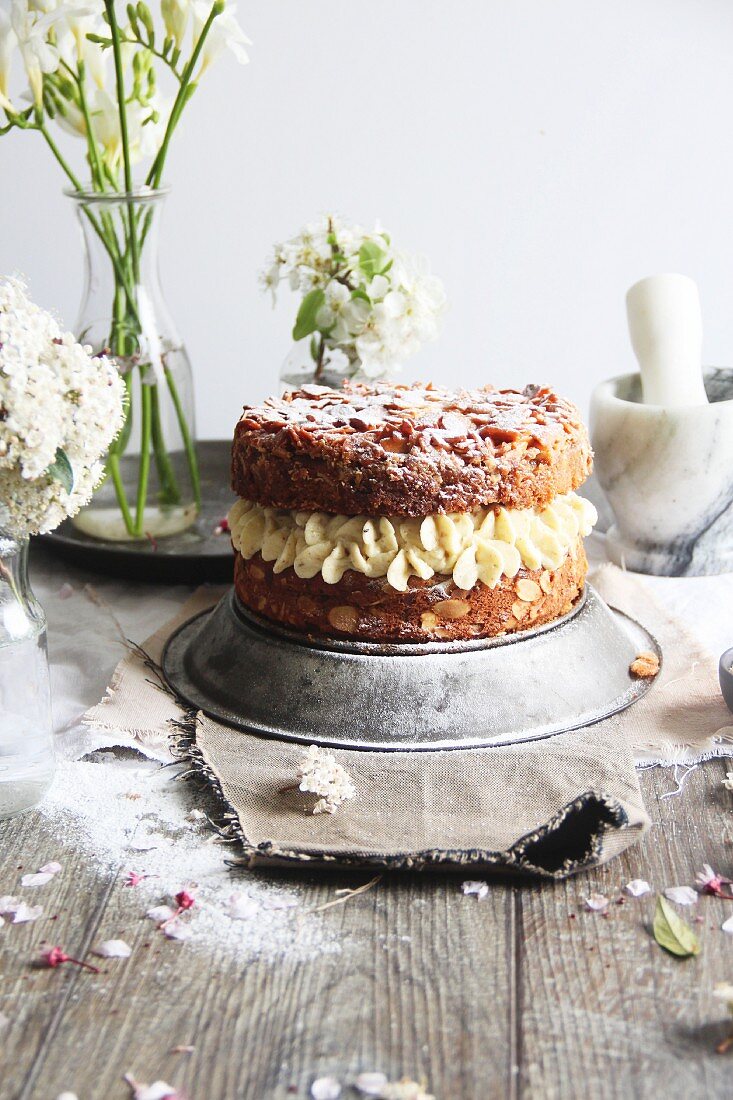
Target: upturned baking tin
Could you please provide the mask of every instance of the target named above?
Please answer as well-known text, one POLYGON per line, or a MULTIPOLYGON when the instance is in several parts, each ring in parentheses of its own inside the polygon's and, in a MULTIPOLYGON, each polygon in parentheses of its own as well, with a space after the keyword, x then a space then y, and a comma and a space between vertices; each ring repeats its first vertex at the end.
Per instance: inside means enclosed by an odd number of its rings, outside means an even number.
POLYGON ((165 679, 178 696, 217 721, 264 736, 334 747, 371 750, 427 750, 498 746, 536 740, 592 724, 627 708, 648 691, 653 681, 632 679, 628 667, 640 651, 651 650, 662 656, 657 641, 631 618, 609 609, 588 585, 570 614, 545 627, 495 639, 460 642, 385 645, 305 637, 276 627, 250 614, 230 591, 213 610, 202 613, 180 627, 167 643, 162 662, 165 679))

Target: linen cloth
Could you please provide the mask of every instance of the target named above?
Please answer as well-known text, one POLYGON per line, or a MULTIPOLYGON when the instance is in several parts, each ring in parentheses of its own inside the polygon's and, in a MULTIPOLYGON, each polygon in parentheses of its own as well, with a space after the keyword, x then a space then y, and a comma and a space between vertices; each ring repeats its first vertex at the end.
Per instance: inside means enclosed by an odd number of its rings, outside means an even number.
POLYGON ((180 623, 218 600, 222 590, 200 589, 172 621, 151 636, 139 651, 130 652, 116 669, 107 697, 84 716, 93 733, 122 737, 157 755, 164 755, 171 729, 188 723, 188 750, 195 765, 221 796, 231 826, 252 862, 366 864, 396 868, 434 866, 527 872, 558 878, 612 858, 639 837, 648 824, 634 767, 634 755, 642 763, 678 763, 733 750, 733 726, 717 689, 715 662, 636 578, 606 564, 594 577, 595 586, 607 601, 643 623, 660 642, 664 656, 663 668, 652 690, 625 713, 585 729, 528 744, 498 748, 411 753, 332 750, 353 778, 358 796, 334 815, 309 815, 309 795, 281 790, 294 782, 304 747, 270 740, 229 728, 202 715, 185 715, 154 673, 166 639, 180 623))

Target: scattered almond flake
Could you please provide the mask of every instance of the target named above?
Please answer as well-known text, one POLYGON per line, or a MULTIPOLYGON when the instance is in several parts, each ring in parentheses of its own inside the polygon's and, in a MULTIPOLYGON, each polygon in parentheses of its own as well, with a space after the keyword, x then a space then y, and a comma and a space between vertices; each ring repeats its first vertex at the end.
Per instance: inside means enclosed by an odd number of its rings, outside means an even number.
MULTIPOLYGON (((336 927, 309 913, 304 903, 310 887, 297 880, 286 887, 277 873, 251 875, 243 868, 236 871, 239 881, 233 880, 231 847, 205 841, 217 835, 205 824, 196 828, 186 818, 193 808, 207 809, 202 792, 174 780, 175 770, 138 757, 122 757, 108 750, 80 761, 58 760, 58 778, 38 808, 49 833, 57 842, 55 855, 66 867, 71 857, 83 859, 90 871, 112 876, 123 868, 116 891, 124 906, 124 921, 133 921, 164 902, 172 908, 171 898, 192 881, 198 882, 196 916, 185 951, 206 951, 215 945, 217 951, 238 962, 260 957, 270 960, 287 958, 309 961, 324 954, 342 954, 347 947, 336 927), (232 921, 226 911, 227 900, 235 889, 243 888, 246 875, 246 890, 261 907, 261 913, 247 921, 232 921), (129 864, 150 876, 133 889, 121 889, 129 864), (133 803, 121 796, 134 787, 143 797, 133 803), (130 851, 131 844, 147 850, 144 857, 130 851), (294 931, 294 914, 298 914, 296 935, 294 931)), ((158 924, 173 915, 171 911, 150 917, 158 924)))
POLYGON ((62 866, 59 862, 51 861, 39 868, 39 873, 46 873, 52 875, 56 875, 62 871, 62 866))
POLYGON ((75 591, 73 585, 66 581, 60 588, 57 593, 57 598, 64 601, 74 595, 75 591))
POLYGON ((638 655, 629 667, 630 674, 638 678, 653 678, 659 672, 660 664, 658 656, 653 651, 644 651, 638 655))
POLYGON ((43 913, 43 907, 39 905, 35 906, 30 906, 23 902, 20 902, 13 912, 12 924, 28 923, 37 920, 43 913))
POLYGON ((242 892, 232 893, 227 904, 227 914, 233 920, 247 920, 256 915, 260 911, 260 906, 248 895, 242 892))
POLYGON ((635 879, 628 882, 625 887, 626 893, 634 897, 639 897, 651 892, 651 885, 645 880, 635 879))
POLYGON ((192 935, 192 930, 190 925, 181 921, 178 917, 174 916, 162 925, 162 930, 167 938, 179 941, 184 941, 189 939, 192 935))
POLYGON ((381 1097, 384 1089, 388 1084, 388 1079, 385 1074, 378 1072, 365 1072, 358 1075, 354 1083, 356 1089, 364 1095, 379 1098, 381 1097))
POLYGON ((336 1078, 329 1076, 316 1079, 311 1086, 310 1093, 313 1100, 338 1100, 341 1094, 341 1085, 336 1078))
POLYGON ((733 934, 733 916, 727 919, 722 923, 721 928, 724 932, 728 933, 733 934))
POLYGON ((167 905, 158 905, 148 910, 145 914, 147 918, 160 923, 171 920, 175 915, 175 910, 167 905))
POLYGON ((328 813, 333 814, 343 802, 355 798, 356 790, 349 774, 333 754, 312 744, 301 761, 297 786, 301 791, 317 795, 318 799, 313 807, 312 814, 328 813))
POLYGON ((22 887, 37 887, 45 885, 53 879, 54 875, 48 872, 37 872, 39 873, 26 874, 22 876, 21 883, 22 887))
POLYGON ((600 912, 606 910, 609 904, 609 900, 606 896, 599 894, 593 894, 585 898, 585 906, 589 911, 600 912))
POLYGON ((676 886, 664 889, 664 896, 669 900, 681 906, 689 906, 697 903, 698 899, 698 894, 691 886, 676 886))
POLYGON ((117 939, 118 940, 107 940, 102 942, 94 951, 97 956, 105 958, 128 958, 131 954, 131 948, 125 941, 117 939))
POLYGON ((461 883, 461 890, 464 895, 471 896, 476 896, 479 901, 487 896, 489 892, 489 888, 487 883, 483 881, 467 880, 461 883))
POLYGON ((129 1073, 124 1075, 123 1079, 131 1090, 132 1100, 182 1100, 174 1087, 161 1080, 157 1081, 150 1085, 138 1082, 129 1073))

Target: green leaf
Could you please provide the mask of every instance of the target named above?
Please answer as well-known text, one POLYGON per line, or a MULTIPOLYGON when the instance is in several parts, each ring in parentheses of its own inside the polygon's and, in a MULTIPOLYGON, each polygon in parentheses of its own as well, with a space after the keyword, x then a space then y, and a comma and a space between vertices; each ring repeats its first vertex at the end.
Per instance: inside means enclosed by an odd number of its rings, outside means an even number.
POLYGON ((316 319, 318 312, 325 302, 325 291, 321 288, 315 288, 305 295, 300 305, 292 333, 293 340, 297 341, 315 332, 317 328, 316 319))
POLYGON ((653 925, 653 932, 656 942, 665 950, 678 957, 689 957, 700 953, 701 947, 698 939, 691 926, 678 915, 670 904, 663 896, 658 895, 653 925))
POLYGON ((369 280, 377 275, 382 273, 388 262, 387 254, 376 242, 367 240, 361 246, 359 252, 359 266, 369 280))
POLYGON ((74 483, 74 475, 72 466, 64 450, 59 447, 56 452, 55 459, 46 472, 48 476, 60 483, 67 493, 71 493, 74 483))
POLYGON ((359 288, 354 288, 351 292, 351 300, 360 299, 365 301, 371 305, 371 300, 366 292, 362 287, 357 287, 359 288))
POLYGON ((310 343, 310 353, 313 360, 317 362, 318 358, 319 344, 318 338, 314 335, 312 335, 310 343))

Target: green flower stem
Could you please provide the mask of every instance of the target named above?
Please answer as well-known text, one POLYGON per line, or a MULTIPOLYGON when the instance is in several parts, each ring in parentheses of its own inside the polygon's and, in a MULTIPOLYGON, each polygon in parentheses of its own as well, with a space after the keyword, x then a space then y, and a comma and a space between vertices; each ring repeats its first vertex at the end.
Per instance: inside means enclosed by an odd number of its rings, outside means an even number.
POLYGON ((151 417, 152 407, 151 387, 142 380, 140 389, 141 395, 141 432, 140 455, 134 532, 137 537, 142 537, 144 533, 145 507, 147 496, 150 466, 151 431, 152 427, 151 417))
POLYGON ((134 280, 136 284, 139 277, 139 261, 134 221, 134 211, 132 202, 133 180, 131 167, 124 83, 124 75, 121 51, 121 38, 116 17, 114 0, 104 0, 109 22, 114 59, 121 141, 123 154, 125 188, 128 198, 128 214, 130 226, 130 245, 134 280))
POLYGON ((169 368, 165 367, 165 374, 169 389, 176 413, 178 423, 187 457, 188 466, 194 494, 194 499, 198 509, 201 505, 201 495, 200 476, 195 447, 193 443, 182 405, 172 373, 169 368))
POLYGON ((157 470, 161 487, 161 499, 163 503, 171 505, 180 503, 181 495, 171 461, 166 449, 161 417, 158 384, 151 386, 152 423, 151 427, 153 448, 157 470))
POLYGON ((128 504, 120 471, 119 458, 119 454, 111 449, 108 454, 106 466, 109 473, 112 479, 118 503, 120 507, 127 532, 133 537, 135 533, 135 523, 128 504))
MULTIPOLYGON (((224 0, 215 0, 197 41, 190 59, 183 72, 179 89, 170 114, 163 140, 149 172, 146 183, 153 187, 159 187, 171 137, 188 100, 195 90, 196 84, 192 83, 192 78, 207 36, 215 18, 223 12, 225 5, 224 0)), ((104 1, 109 4, 110 0, 104 1)))

